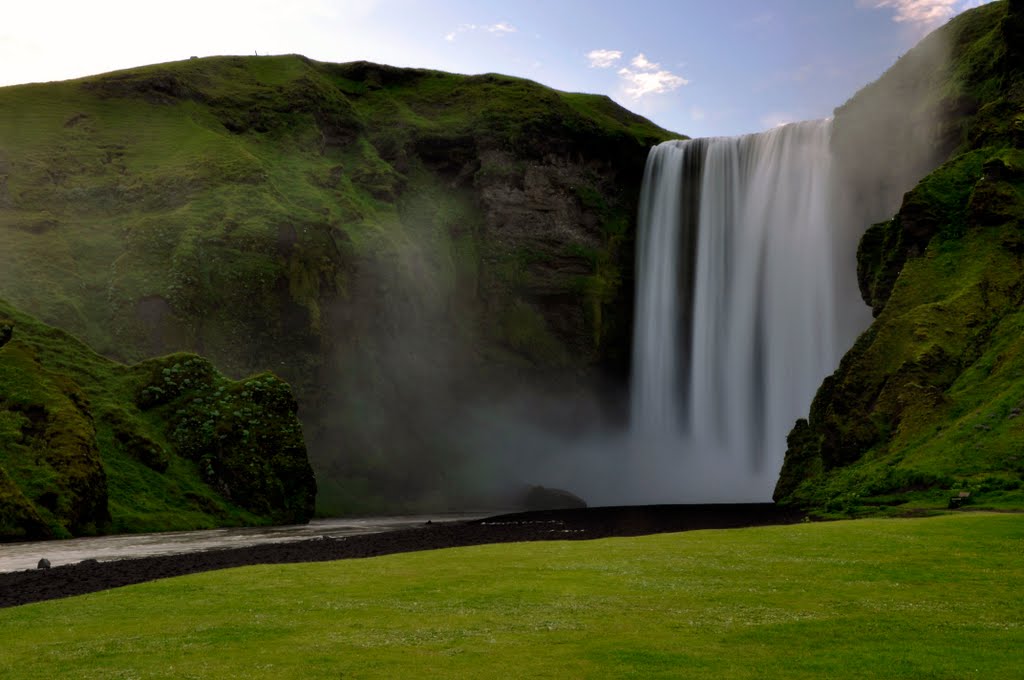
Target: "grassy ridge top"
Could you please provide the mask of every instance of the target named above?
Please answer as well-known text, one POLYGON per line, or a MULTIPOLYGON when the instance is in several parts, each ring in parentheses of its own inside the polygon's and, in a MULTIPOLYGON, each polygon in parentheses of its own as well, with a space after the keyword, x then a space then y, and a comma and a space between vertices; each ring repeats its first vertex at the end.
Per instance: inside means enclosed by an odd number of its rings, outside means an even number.
POLYGON ((314 488, 289 387, 267 374, 236 383, 225 379, 204 359, 182 353, 127 367, 104 358, 67 333, 45 325, 0 301, 0 539, 56 537, 111 531, 142 531, 303 520, 311 516, 314 488), (208 427, 218 435, 216 444, 210 448, 196 446, 208 427))
POLYGON ((1020 515, 966 515, 908 520, 864 520, 589 541, 505 544, 314 564, 248 567, 165 580, 79 597, 0 610, 0 632, 5 642, 0 673, 26 679, 67 675, 288 678, 295 677, 487 677, 800 678, 847 677, 886 680, 956 677, 1014 677, 1019 671, 1021 633, 1024 521, 1020 515))
POLYGON ((4 252, 0 293, 46 320, 82 334, 103 353, 135 361, 162 347, 205 346, 224 367, 237 373, 280 362, 280 355, 264 356, 232 338, 252 326, 242 310, 254 307, 278 323, 271 334, 300 346, 320 337, 323 301, 346 293, 354 256, 394 249, 409 240, 394 203, 416 178, 419 154, 434 166, 457 167, 480 145, 514 149, 520 157, 606 146, 611 154, 636 155, 634 151, 671 135, 600 96, 558 92, 526 80, 497 75, 467 76, 367 64, 322 64, 297 56, 215 57, 156 65, 65 82, 0 88, 0 252, 4 252), (153 333, 133 318, 141 300, 166 300, 162 332, 153 333), (306 323, 293 330, 281 317, 291 315, 306 323))

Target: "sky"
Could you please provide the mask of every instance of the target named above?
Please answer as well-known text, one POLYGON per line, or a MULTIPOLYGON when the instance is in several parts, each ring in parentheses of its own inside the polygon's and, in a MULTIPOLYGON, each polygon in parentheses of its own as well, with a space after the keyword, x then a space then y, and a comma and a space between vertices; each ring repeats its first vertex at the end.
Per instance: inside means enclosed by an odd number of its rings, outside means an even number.
POLYGON ((496 72, 528 78, 561 90, 604 94, 669 130, 695 137, 752 133, 791 121, 826 117, 858 89, 877 78, 924 35, 954 15, 985 0, 549 0, 177 0, 168 3, 137 0, 0 0, 0 86, 72 78, 195 56, 299 53, 320 61, 342 62, 359 60, 464 73, 496 72))

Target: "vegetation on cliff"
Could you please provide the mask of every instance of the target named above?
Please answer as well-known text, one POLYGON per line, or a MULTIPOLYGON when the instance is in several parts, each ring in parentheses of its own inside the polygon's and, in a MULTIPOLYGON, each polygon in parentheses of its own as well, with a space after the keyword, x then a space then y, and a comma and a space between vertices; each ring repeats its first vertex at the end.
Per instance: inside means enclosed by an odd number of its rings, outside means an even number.
POLYGON ((0 295, 45 321, 77 333, 103 354, 126 362, 184 349, 202 353, 233 377, 271 369, 295 386, 327 513, 411 506, 452 481, 453 444, 438 439, 436 424, 457 419, 456 406, 481 400, 479 386, 495 390, 532 380, 584 391, 603 373, 624 385, 631 323, 632 220, 648 147, 672 135, 602 97, 558 92, 526 80, 496 75, 467 76, 362 63, 326 64, 295 56, 192 59, 71 81, 0 88, 0 295))
MULTIPOLYGON (((854 514, 894 508, 942 507, 963 492, 978 507, 1024 506, 1024 376, 1024 73, 1024 2, 998 2, 967 12, 927 39, 952 45, 948 67, 933 69, 916 101, 941 113, 930 133, 948 159, 903 197, 902 205, 894 218, 868 228, 858 250, 858 277, 864 299, 877 318, 818 391, 808 420, 799 420, 789 437, 786 458, 775 497, 826 513, 854 514)), ((857 97, 836 115, 836 128, 857 124, 857 97)), ((909 72, 899 64, 875 86, 909 72)))
POLYGON ((58 537, 97 533, 202 528, 224 525, 303 522, 311 517, 316 488, 296 414, 296 404, 287 385, 268 373, 237 382, 226 379, 206 360, 191 354, 176 354, 127 366, 105 359, 65 332, 49 327, 0 301, 0 540, 58 537))

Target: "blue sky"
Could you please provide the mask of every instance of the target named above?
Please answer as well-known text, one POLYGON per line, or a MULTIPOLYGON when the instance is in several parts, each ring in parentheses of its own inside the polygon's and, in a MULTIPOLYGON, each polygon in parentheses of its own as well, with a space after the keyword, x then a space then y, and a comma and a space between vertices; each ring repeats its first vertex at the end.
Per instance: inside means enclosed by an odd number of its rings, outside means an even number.
POLYGON ((666 128, 692 136, 730 135, 761 130, 792 120, 826 117, 860 87, 873 80, 932 28, 981 0, 640 0, 608 2, 601 0, 431 0, 178 0, 173 3, 149 3, 138 0, 40 0, 4 7, 0 33, 0 85, 63 79, 197 55, 299 53, 324 61, 367 60, 403 66, 417 66, 466 73, 498 72, 530 78, 559 89, 603 93, 666 128))

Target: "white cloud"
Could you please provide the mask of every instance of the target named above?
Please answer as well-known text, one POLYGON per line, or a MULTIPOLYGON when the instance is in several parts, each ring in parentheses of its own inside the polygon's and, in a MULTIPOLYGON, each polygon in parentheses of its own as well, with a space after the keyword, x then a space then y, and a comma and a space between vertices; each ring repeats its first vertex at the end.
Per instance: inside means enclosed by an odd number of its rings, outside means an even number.
POLYGON ((638 99, 649 94, 659 94, 669 92, 689 83, 687 79, 661 68, 659 63, 650 62, 643 53, 639 53, 629 62, 632 68, 626 67, 621 68, 617 72, 626 84, 625 91, 631 98, 638 99))
POLYGON ((622 52, 618 50, 597 49, 589 52, 586 56, 590 63, 590 68, 608 68, 614 65, 622 56, 622 52))
POLYGON ((627 82, 626 93, 636 99, 649 94, 660 94, 674 90, 681 86, 688 84, 688 80, 664 70, 653 72, 638 72, 623 68, 618 73, 627 82))
POLYGON ((487 32, 500 34, 504 34, 517 32, 517 29, 513 26, 505 22, 501 22, 487 26, 483 26, 487 32))
POLYGON ((511 33, 515 33, 518 29, 514 26, 506 22, 497 22, 499 23, 485 25, 469 24, 461 24, 451 31, 444 35, 444 39, 449 42, 453 42, 459 34, 480 31, 502 36, 511 33))
POLYGON ((907 23, 927 26, 931 26, 945 21, 964 10, 985 4, 988 0, 860 0, 859 5, 877 8, 891 8, 894 12, 893 21, 900 23, 907 23))
POLYGON ((638 53, 630 62, 633 67, 643 70, 656 70, 660 68, 660 64, 650 62, 643 53, 638 53))

